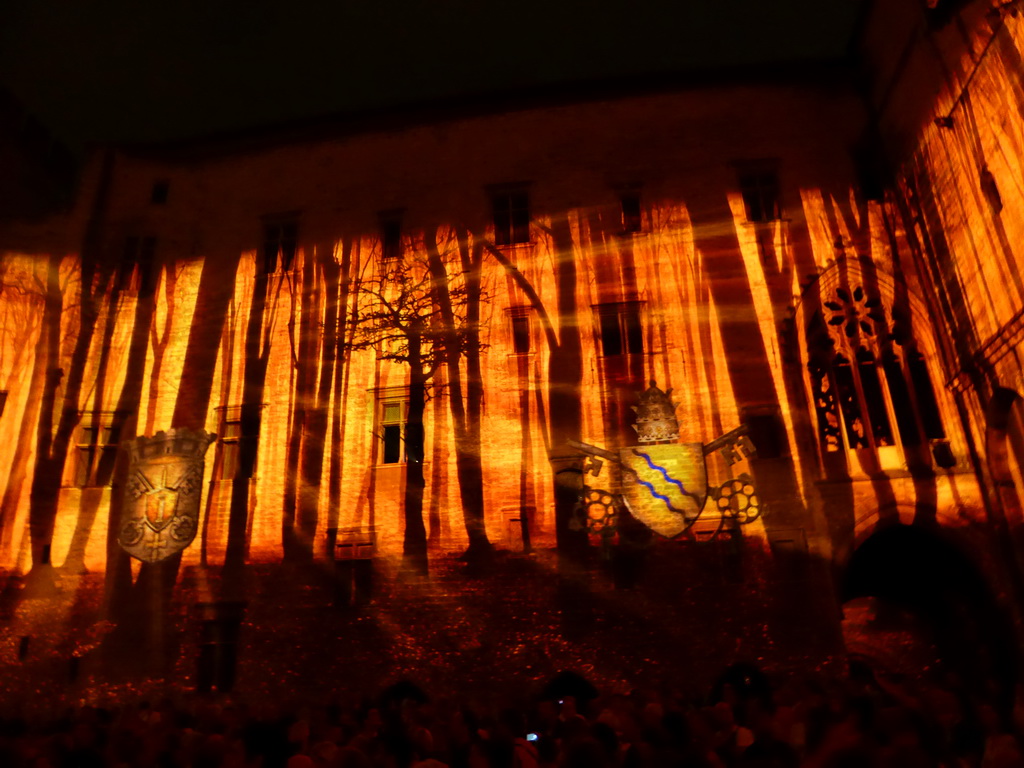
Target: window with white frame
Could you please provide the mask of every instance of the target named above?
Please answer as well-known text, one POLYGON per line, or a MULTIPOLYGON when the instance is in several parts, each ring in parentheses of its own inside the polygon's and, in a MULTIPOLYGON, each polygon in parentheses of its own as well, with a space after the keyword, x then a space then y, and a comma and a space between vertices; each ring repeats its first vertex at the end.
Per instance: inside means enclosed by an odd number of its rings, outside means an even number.
POLYGON ((405 432, 408 415, 409 402, 407 392, 379 392, 377 403, 377 425, 376 434, 380 442, 378 449, 378 464, 400 464, 406 462, 405 432))

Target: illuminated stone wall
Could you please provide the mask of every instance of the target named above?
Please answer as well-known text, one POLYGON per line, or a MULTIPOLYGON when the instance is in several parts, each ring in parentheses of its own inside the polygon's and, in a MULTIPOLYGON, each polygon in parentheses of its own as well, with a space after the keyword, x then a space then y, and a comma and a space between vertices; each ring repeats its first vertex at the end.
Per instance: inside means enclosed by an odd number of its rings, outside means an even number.
MULTIPOLYGON (((1024 130, 1024 92, 1020 75, 1024 28, 1017 3, 977 2, 962 4, 940 3, 931 11, 914 2, 878 4, 869 17, 860 46, 871 84, 871 108, 877 116, 879 151, 893 176, 884 200, 886 209, 906 247, 899 253, 919 271, 917 293, 937 331, 936 356, 942 376, 954 404, 988 503, 978 521, 985 532, 965 535, 962 540, 1000 583, 1019 583, 1021 544, 1022 435, 1019 394, 1023 389, 1020 346, 1022 336, 1024 191, 1020 183, 1024 130)), ((1011 594, 1020 600, 1019 586, 1011 594)))
MULTIPOLYGON (((483 409, 480 425, 486 531, 495 546, 522 546, 516 518, 527 508, 534 546, 552 546, 555 532, 551 454, 562 455, 565 436, 614 449, 632 442, 629 407, 649 380, 674 389, 683 442, 705 442, 746 422, 764 449, 749 465, 770 513, 745 533, 772 546, 782 542, 840 562, 880 521, 936 519, 946 526, 968 526, 982 517, 979 487, 942 359, 949 335, 936 338, 927 280, 898 206, 891 200, 865 201, 850 152, 867 126, 863 105, 843 83, 727 86, 366 129, 115 153, 107 166, 97 159, 66 227, 74 247, 54 254, 42 236, 6 253, 0 374, 10 395, 0 425, 6 471, 0 557, 5 567, 27 567, 51 534, 45 514, 36 515, 35 548, 29 546, 30 495, 38 460, 39 418, 48 360, 64 369, 49 431, 60 433, 60 413, 75 412, 52 530, 52 562, 101 569, 108 565, 111 464, 106 478, 80 475, 82 429, 109 417, 129 433, 148 434, 173 426, 205 427, 232 442, 244 402, 259 402, 258 457, 241 518, 230 501, 240 486, 222 467, 240 449, 233 443, 209 449, 200 533, 182 562, 221 565, 234 547, 251 561, 281 560, 291 540, 322 557, 328 528, 375 527, 385 555, 402 551, 402 464, 383 464, 379 401, 402 398, 409 368, 366 349, 325 349, 325 325, 336 311, 343 334, 373 310, 367 291, 381 273, 381 211, 400 211, 403 260, 420 265, 435 248, 455 297, 466 287, 458 246, 482 258, 480 320, 483 409), (953 462, 935 473, 932 436, 907 445, 899 428, 922 430, 917 397, 903 423, 893 381, 909 375, 911 347, 934 386, 936 410, 953 462), (496 246, 491 197, 511 191, 528 199, 529 242, 496 246), (851 380, 850 402, 819 406, 814 395, 824 380, 843 385, 834 355, 843 345, 875 355, 851 380), (88 263, 96 313, 83 346, 81 269, 88 263), (295 226, 292 264, 262 276, 270 230, 279 265, 295 226), (621 199, 636 196, 640 204, 639 232, 629 232, 621 199), (152 270, 119 271, 127 247, 130 263, 151 260, 152 270), (830 372, 822 378, 811 365, 821 354, 823 334, 830 372), (606 338, 617 323, 621 350, 607 355, 606 338), (642 353, 629 328, 632 316, 641 320, 642 353), (166 203, 153 203, 154 184, 166 182, 166 203), (515 339, 513 317, 526 317, 526 333, 515 339), (883 356, 900 352, 897 368, 883 369, 883 356), (569 407, 580 403, 578 430, 569 407)), ((445 551, 467 546, 455 460, 455 425, 446 390, 433 391, 425 410, 424 518, 429 543, 445 551)), ((712 455, 707 466, 713 484, 730 476, 724 461, 712 455)), ((949 225, 952 240, 981 230, 949 225)), ((465 356, 459 366, 464 387, 472 377, 465 356)), ((452 379, 442 365, 429 387, 452 379)), ((1009 298, 991 311, 1001 317, 1012 310, 1009 298)), ((976 284, 1007 282, 995 273, 976 284)), ((1008 184, 1005 205, 1019 205, 1008 184)))

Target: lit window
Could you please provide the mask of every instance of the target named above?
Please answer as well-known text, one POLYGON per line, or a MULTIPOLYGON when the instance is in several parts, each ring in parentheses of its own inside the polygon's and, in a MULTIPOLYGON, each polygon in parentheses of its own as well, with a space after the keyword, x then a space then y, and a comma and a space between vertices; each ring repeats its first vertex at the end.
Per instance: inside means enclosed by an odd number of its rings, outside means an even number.
POLYGON ((595 309, 598 319, 602 356, 613 356, 625 354, 640 354, 644 353, 643 332, 639 302, 623 302, 610 304, 597 305, 595 309))
POLYGON ((113 474, 113 467, 117 451, 121 420, 117 412, 86 412, 81 415, 75 465, 75 487, 93 487, 99 485, 109 485, 113 474))
POLYGON ((767 222, 781 219, 781 209, 778 176, 774 169, 761 166, 744 168, 739 171, 739 184, 744 204, 747 222, 767 222))
POLYGON ((291 270, 294 259, 297 243, 297 224, 293 219, 284 221, 265 222, 262 256, 262 268, 264 273, 271 274, 278 271, 285 272, 291 270))
POLYGON ((217 444, 217 454, 215 458, 216 476, 222 480, 229 480, 237 477, 240 467, 240 440, 242 435, 241 412, 241 406, 227 406, 218 409, 220 413, 220 420, 217 444))
POLYGON ((408 399, 389 397, 378 401, 378 429, 377 433, 381 441, 379 464, 392 464, 403 463, 406 459, 404 436, 408 414, 408 399))
POLYGON ((494 240, 496 245, 506 245, 527 243, 531 241, 529 229, 530 217, 528 193, 524 190, 495 193, 492 198, 494 222, 494 240))

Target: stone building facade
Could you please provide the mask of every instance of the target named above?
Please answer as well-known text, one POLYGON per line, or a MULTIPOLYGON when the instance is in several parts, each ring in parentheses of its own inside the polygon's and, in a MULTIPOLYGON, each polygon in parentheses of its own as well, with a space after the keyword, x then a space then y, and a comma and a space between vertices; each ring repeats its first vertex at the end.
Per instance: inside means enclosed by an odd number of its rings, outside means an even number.
MULTIPOLYGON (((83 175, 77 205, 60 223, 11 229, 3 251, 1 471, 0 564, 18 571, 40 566, 138 573, 117 545, 118 496, 128 469, 117 445, 176 426, 217 433, 207 458, 199 533, 180 561, 186 567, 333 558, 338 531, 374 533, 381 558, 407 550, 408 463, 422 457, 422 525, 429 552, 462 550, 473 538, 510 550, 582 543, 559 474, 586 466, 569 440, 616 450, 635 444, 631 407, 650 381, 674 391, 682 443, 705 443, 745 425, 758 453, 742 459, 765 509, 759 519, 728 530, 771 558, 807 558, 801 590, 830 592, 838 602, 866 595, 900 596, 931 583, 952 601, 974 602, 973 578, 1016 624, 1021 604, 1021 376, 1024 87, 1020 78, 1024 28, 1015 3, 901 2, 873 3, 854 46, 858 64, 565 99, 399 113, 171 146, 114 148, 97 153, 83 175), (409 363, 415 338, 427 397, 419 405, 409 363), (423 446, 406 432, 422 407, 423 446)), ((708 486, 722 484, 735 469, 716 452, 707 458, 708 486)), ((723 526, 711 513, 685 534, 696 542, 723 526)), ((621 483, 610 468, 587 483, 621 483)))

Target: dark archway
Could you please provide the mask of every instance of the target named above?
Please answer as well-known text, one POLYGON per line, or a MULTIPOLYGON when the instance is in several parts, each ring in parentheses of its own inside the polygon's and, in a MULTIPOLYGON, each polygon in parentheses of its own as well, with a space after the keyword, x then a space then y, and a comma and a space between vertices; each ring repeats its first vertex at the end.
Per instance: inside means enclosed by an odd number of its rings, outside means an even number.
POLYGON ((919 526, 891 525, 872 535, 854 552, 841 582, 843 603, 866 596, 876 598, 880 606, 911 614, 917 626, 929 634, 928 640, 936 646, 944 669, 955 674, 972 693, 990 700, 1005 713, 1012 708, 1017 669, 1012 627, 981 573, 964 552, 941 532, 919 526))

